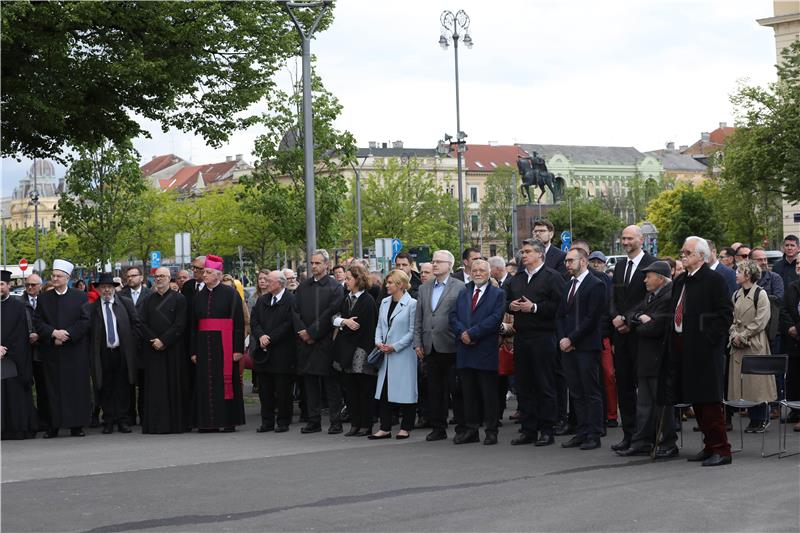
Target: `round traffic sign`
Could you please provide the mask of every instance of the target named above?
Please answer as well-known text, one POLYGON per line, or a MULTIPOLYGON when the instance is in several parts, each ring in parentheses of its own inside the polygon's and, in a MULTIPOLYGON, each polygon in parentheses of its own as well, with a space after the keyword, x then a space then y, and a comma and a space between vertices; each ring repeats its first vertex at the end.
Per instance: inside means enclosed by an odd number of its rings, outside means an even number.
POLYGON ((19 261, 19 266, 20 270, 24 272, 28 267, 28 263, 27 259, 23 258, 19 261))

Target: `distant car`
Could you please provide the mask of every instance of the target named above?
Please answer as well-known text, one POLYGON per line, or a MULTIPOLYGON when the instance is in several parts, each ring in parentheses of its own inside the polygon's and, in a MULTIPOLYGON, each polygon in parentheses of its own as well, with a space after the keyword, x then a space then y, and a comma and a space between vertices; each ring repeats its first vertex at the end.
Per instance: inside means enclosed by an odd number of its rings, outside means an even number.
POLYGON ((780 251, 770 250, 765 251, 770 268, 779 260, 783 257, 784 253, 780 251))
POLYGON ((606 262, 607 268, 611 268, 613 269, 617 262, 621 260, 624 260, 628 257, 625 255, 610 255, 612 256, 607 256, 607 258, 606 262))
POLYGON ((25 290, 23 286, 18 286, 20 287, 15 287, 10 290, 10 295, 15 296, 20 296, 24 294, 25 290))

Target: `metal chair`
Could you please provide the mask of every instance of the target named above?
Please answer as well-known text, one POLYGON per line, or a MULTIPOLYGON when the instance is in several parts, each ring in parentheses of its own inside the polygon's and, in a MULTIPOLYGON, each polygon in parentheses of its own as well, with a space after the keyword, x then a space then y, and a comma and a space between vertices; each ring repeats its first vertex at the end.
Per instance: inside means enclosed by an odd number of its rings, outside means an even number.
MULTIPOLYGON (((786 375, 788 362, 788 355, 759 355, 743 356, 742 363, 740 381, 740 394, 743 390, 744 375, 770 375, 774 377, 786 375)), ((723 401, 724 404, 735 409, 741 409, 754 407, 763 404, 769 413, 769 402, 762 402, 747 400, 741 398, 737 400, 727 400, 723 401)), ((779 427, 778 436, 778 451, 770 454, 765 454, 765 448, 766 430, 762 434, 761 457, 770 457, 774 455, 780 455, 783 451, 781 447, 781 433, 779 427)), ((732 453, 742 451, 744 442, 742 416, 739 416, 740 444, 740 448, 736 449, 732 449, 732 453)), ((778 398, 781 403, 786 400, 778 398)))
MULTIPOLYGON (((786 453, 787 427, 792 424, 788 421, 788 411, 785 417, 779 417, 779 421, 783 424, 783 433, 782 446, 780 447, 778 457, 781 458, 788 457, 800 454, 800 451, 790 453, 786 453)), ((784 392, 784 398, 778 402, 782 408, 786 408, 790 413, 792 409, 800 410, 800 400, 787 400, 785 397, 785 389, 784 392)))
MULTIPOLYGON (((679 448, 682 449, 684 444, 684 438, 683 434, 684 432, 683 421, 678 419, 677 423, 680 427, 680 443, 679 448)), ((692 403, 678 403, 671 406, 675 409, 682 410, 683 409, 692 407, 692 403)))

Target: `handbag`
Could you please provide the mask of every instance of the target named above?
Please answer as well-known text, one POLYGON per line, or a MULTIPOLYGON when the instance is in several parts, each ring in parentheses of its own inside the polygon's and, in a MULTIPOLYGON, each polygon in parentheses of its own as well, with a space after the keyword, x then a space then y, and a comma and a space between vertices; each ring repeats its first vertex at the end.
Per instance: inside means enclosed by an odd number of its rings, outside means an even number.
POLYGON ((371 351, 367 357, 367 363, 376 369, 379 369, 382 364, 385 354, 385 353, 381 351, 376 347, 371 351))
POLYGON ((499 349, 499 356, 498 375, 503 376, 509 376, 514 374, 514 355, 513 348, 508 347, 504 342, 499 349))

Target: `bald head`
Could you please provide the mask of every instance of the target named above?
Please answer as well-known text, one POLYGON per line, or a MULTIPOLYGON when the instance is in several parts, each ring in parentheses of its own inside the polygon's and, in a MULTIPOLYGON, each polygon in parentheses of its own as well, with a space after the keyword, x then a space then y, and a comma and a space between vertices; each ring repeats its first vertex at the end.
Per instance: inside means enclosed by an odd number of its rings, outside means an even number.
POLYGON ((640 226, 634 225, 628 225, 623 231, 620 240, 622 246, 629 258, 633 258, 637 256, 641 250, 643 242, 643 237, 640 226))
POLYGON ((41 289, 42 285, 42 281, 41 277, 37 274, 29 274, 25 279, 25 288, 26 294, 30 297, 37 297, 41 289))
POLYGON ((169 269, 165 267, 160 267, 155 270, 154 275, 154 282, 155 288, 159 293, 163 294, 170 289, 170 283, 171 273, 169 269))

